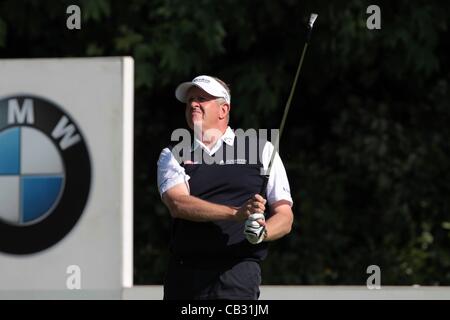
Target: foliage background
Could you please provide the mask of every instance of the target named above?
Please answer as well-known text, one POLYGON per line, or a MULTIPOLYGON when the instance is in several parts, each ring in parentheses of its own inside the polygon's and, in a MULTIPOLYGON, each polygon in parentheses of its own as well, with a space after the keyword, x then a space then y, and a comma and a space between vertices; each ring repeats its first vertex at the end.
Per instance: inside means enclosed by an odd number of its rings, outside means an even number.
POLYGON ((0 58, 112 56, 127 55, 135 58, 135 224, 135 284, 161 284, 168 256, 169 215, 159 198, 156 185, 156 162, 160 151, 168 142, 173 129, 184 126, 182 107, 174 98, 173 90, 179 82, 191 79, 198 74, 216 75, 230 83, 233 97, 231 124, 234 128, 274 128, 278 127, 304 42, 305 23, 310 12, 319 13, 280 148, 289 177, 294 199, 295 224, 291 234, 271 245, 271 251, 263 266, 263 284, 365 284, 367 266, 374 264, 381 266, 383 285, 450 285, 450 152, 449 138, 450 108, 449 29, 450 3, 442 1, 378 1, 382 19, 381 30, 368 30, 366 8, 373 2, 352 0, 341 2, 280 0, 276 1, 198 0, 77 0, 47 1, 39 0, 0 0, 0 58), (80 5, 82 15, 82 30, 66 29, 66 8, 72 4, 80 5))

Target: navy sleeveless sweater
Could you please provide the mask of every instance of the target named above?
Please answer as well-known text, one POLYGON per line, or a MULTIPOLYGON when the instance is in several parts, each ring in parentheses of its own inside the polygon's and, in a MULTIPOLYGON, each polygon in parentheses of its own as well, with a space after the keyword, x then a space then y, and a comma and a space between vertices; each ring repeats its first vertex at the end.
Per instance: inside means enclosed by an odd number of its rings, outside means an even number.
MULTIPOLYGON (((212 157, 207 154, 200 147, 190 154, 190 158, 193 163, 183 163, 186 174, 190 176, 189 184, 190 188, 190 194, 201 199, 218 204, 236 207, 240 207, 255 194, 260 193, 265 178, 261 173, 261 154, 264 143, 257 143, 257 149, 249 148, 249 142, 251 138, 246 137, 245 152, 237 153, 237 137, 235 137, 234 145, 230 146, 225 143, 212 157), (254 154, 256 150, 258 157, 254 154)), ((261 261, 267 256, 267 243, 265 242, 255 245, 249 243, 243 234, 245 221, 232 221, 196 222, 175 218, 172 225, 171 251, 175 256, 185 260, 196 261, 232 260, 241 261, 248 260, 261 261)))

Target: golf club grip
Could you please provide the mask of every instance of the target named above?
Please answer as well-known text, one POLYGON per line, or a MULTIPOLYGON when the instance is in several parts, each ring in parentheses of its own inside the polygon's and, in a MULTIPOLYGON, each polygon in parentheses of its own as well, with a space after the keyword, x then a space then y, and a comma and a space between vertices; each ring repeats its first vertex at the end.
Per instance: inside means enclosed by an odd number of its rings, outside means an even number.
POLYGON ((267 200, 267 193, 266 191, 269 178, 269 176, 268 175, 264 175, 264 180, 262 185, 261 190, 259 194, 264 198, 267 200))

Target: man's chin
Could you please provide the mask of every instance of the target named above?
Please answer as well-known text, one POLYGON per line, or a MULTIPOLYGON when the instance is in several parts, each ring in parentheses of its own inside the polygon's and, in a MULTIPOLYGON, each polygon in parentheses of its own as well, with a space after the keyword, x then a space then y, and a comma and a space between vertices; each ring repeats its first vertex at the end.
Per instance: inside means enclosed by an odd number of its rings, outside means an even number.
POLYGON ((196 115, 192 117, 191 120, 194 124, 201 123, 203 122, 203 118, 201 116, 197 115, 196 115))
POLYGON ((190 127, 194 132, 197 138, 200 138, 202 136, 203 126, 203 121, 192 121, 189 125, 190 127))
POLYGON ((202 129, 203 125, 203 121, 201 120, 194 120, 192 121, 193 127, 195 127, 197 129, 202 129))
POLYGON ((201 126, 201 121, 193 121, 193 119, 188 119, 187 122, 188 127, 192 130, 194 130, 195 127, 197 129, 201 128, 202 124, 201 126))

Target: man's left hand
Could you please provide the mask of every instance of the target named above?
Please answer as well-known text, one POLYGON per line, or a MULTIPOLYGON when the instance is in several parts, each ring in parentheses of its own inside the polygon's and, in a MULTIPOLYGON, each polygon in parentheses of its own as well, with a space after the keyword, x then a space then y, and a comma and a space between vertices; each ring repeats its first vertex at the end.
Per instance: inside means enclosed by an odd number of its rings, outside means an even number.
POLYGON ((253 244, 257 244, 263 241, 266 235, 265 218, 264 214, 260 213, 255 213, 250 215, 248 219, 246 220, 245 225, 244 233, 248 241, 253 244), (257 221, 261 221, 263 223, 261 223, 257 221))

